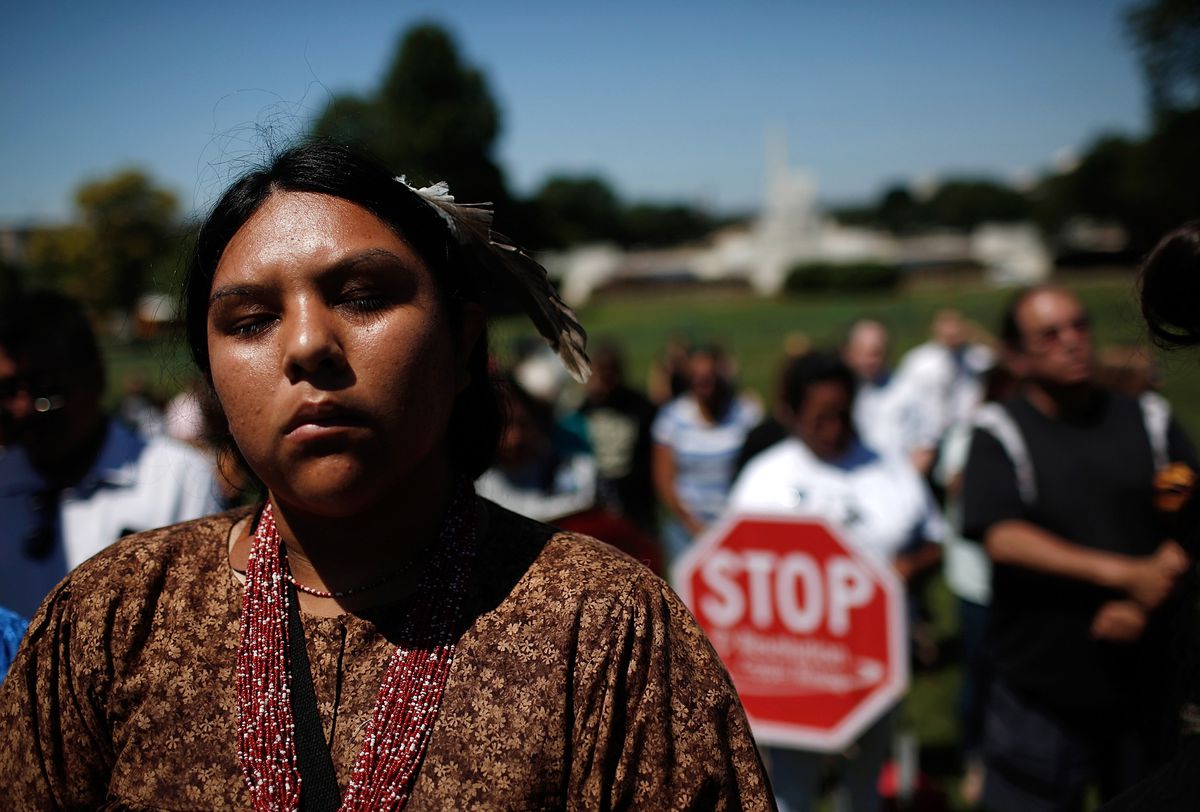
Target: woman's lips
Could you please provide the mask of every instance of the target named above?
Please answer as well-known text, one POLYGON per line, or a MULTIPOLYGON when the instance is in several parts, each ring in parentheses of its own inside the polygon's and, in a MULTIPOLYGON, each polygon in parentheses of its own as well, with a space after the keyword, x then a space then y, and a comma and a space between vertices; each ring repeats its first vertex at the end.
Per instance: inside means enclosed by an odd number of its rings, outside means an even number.
POLYGON ((363 414, 354 409, 327 401, 303 403, 285 425, 284 434, 290 438, 298 440, 317 439, 366 426, 368 422, 363 414))

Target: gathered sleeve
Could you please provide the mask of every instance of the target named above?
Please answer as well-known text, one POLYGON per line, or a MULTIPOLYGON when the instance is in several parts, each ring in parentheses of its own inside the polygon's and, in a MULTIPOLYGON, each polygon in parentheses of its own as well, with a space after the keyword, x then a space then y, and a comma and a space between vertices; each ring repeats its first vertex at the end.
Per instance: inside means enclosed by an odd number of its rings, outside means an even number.
POLYGON ((772 796, 746 717, 723 665, 686 608, 663 582, 646 578, 634 583, 621 602, 610 607, 610 623, 594 626, 595 640, 581 629, 575 698, 576 709, 568 793, 572 808, 605 809, 719 810, 774 809, 772 796))
POLYGON ((102 703, 106 673, 102 631, 80 617, 67 580, 51 593, 35 615, 0 691, 0 781, 7 802, 19 809, 95 809, 104 803, 114 753, 102 703))

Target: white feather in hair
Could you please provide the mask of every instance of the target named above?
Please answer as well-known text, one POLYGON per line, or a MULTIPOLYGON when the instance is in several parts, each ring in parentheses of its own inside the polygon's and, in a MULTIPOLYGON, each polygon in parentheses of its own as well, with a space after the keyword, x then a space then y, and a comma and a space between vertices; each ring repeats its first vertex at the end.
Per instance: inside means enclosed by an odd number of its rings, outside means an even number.
POLYGON ((500 273, 512 281, 515 289, 521 296, 528 316, 574 378, 582 383, 590 376, 590 362, 586 353, 586 333, 571 309, 559 296, 551 284, 545 269, 522 249, 491 228, 493 214, 489 204, 457 204, 445 181, 421 188, 412 187, 403 175, 395 179, 426 201, 447 224, 460 245, 469 252, 487 274, 500 273))

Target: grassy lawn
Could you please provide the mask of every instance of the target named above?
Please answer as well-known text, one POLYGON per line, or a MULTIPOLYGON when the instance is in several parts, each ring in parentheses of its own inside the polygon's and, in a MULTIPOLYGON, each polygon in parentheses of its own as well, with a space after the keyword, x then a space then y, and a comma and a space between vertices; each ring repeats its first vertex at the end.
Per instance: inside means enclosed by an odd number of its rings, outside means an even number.
MULTIPOLYGON (((883 320, 893 331, 895 356, 925 340, 932 314, 941 307, 954 306, 992 332, 1011 293, 972 285, 871 297, 821 297, 762 299, 746 295, 699 293, 601 298, 578 314, 594 340, 615 339, 626 349, 630 378, 643 383, 652 362, 671 335, 682 335, 693 341, 718 342, 730 348, 738 358, 741 383, 769 402, 773 379, 786 337, 800 331, 817 347, 835 347, 850 321, 865 314, 883 320)), ((901 712, 901 727, 915 732, 922 746, 923 767, 935 775, 957 803, 957 741, 956 705, 960 674, 952 659, 940 667, 914 674, 912 689, 901 712)), ((1146 344, 1133 293, 1131 275, 1112 274, 1086 280, 1067 280, 1092 310, 1098 346, 1146 344)), ((191 375, 185 347, 176 339, 155 344, 107 348, 110 371, 110 399, 117 399, 125 375, 140 374, 151 389, 165 396, 179 389, 191 375)), ((1194 437, 1200 437, 1200 360, 1192 355, 1158 355, 1165 378, 1164 390, 1183 424, 1194 437)), ((939 578, 932 583, 928 597, 942 641, 952 651, 957 624, 952 598, 939 578)), ((503 357, 519 337, 533 334, 525 319, 516 317, 499 320, 493 326, 493 345, 503 357)))
MULTIPOLYGON (((718 342, 733 350, 738 360, 742 384, 769 401, 774 374, 783 355, 784 342, 790 334, 802 333, 817 347, 836 347, 852 319, 866 315, 881 319, 893 332, 894 357, 925 340, 932 315, 940 308, 954 306, 986 330, 994 332, 1011 293, 975 285, 868 297, 829 296, 764 299, 747 295, 702 293, 599 299, 580 311, 580 318, 593 340, 614 339, 626 348, 630 378, 635 382, 644 382, 651 363, 671 335, 682 335, 698 342, 718 342)), ((1068 280, 1065 284, 1077 291, 1094 315, 1097 345, 1147 345, 1129 274, 1108 274, 1091 280, 1068 280)), ((1200 359, 1187 355, 1159 354, 1165 378, 1164 390, 1189 433, 1200 438, 1200 359)), ((503 352, 515 338, 533 333, 523 319, 509 318, 494 324, 493 344, 503 352)))

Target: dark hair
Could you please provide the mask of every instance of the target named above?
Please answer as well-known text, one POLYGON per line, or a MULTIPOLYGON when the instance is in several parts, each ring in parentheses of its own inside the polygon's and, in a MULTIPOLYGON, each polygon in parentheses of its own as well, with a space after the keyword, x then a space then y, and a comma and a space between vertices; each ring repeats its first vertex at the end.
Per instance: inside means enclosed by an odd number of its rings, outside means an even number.
POLYGON ((721 344, 711 343, 698 343, 690 345, 687 350, 687 355, 689 359, 699 356, 707 357, 719 363, 725 362, 729 355, 721 344))
POLYGON ((1018 290, 1010 297, 1001 317, 999 332, 999 337, 1004 345, 1013 350, 1020 350, 1024 344, 1023 335, 1017 322, 1017 313, 1024 301, 1036 291, 1042 289, 1038 287, 1028 286, 1018 290))
POLYGON ((787 364, 783 380, 783 402, 793 413, 798 412, 812 386, 818 383, 832 382, 843 386, 852 398, 856 391, 856 379, 850 368, 835 354, 823 352, 811 352, 794 359, 787 364))
POLYGON ((1164 236, 1143 264, 1139 278, 1139 292, 1142 312, 1152 337, 1157 344, 1166 347, 1188 347, 1200 344, 1200 235, 1200 219, 1187 223, 1164 236))
POLYGON ((21 294, 6 301, 0 309, 0 345, 11 355, 24 361, 36 373, 60 378, 56 383, 90 387, 101 393, 105 386, 105 367, 97 339, 84 309, 76 300, 58 292, 42 290, 21 294))
MULTIPOLYGON (((186 336, 193 359, 211 387, 211 374, 207 349, 207 316, 212 283, 221 255, 234 235, 272 195, 278 192, 307 192, 329 195, 356 204, 376 216, 412 247, 432 273, 453 328, 460 326, 465 302, 484 303, 486 285, 474 275, 450 229, 433 207, 396 179, 395 174, 374 161, 346 147, 322 142, 310 142, 284 151, 264 167, 247 173, 233 184, 219 200, 200 229, 182 291, 186 336)), ((476 478, 493 463, 501 425, 498 401, 488 369, 488 342, 485 328, 468 359, 470 382, 455 402, 448 430, 451 456, 457 472, 476 478)), ((226 428, 215 440, 232 450, 232 440, 226 428)))

